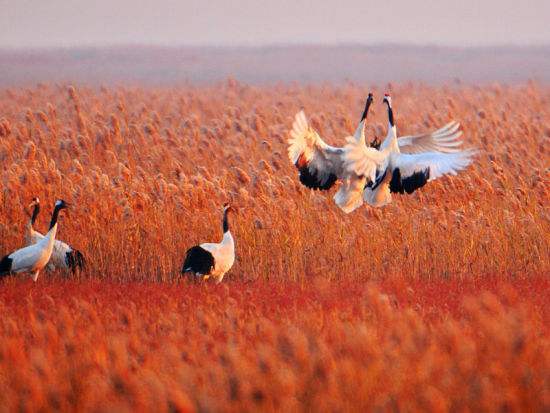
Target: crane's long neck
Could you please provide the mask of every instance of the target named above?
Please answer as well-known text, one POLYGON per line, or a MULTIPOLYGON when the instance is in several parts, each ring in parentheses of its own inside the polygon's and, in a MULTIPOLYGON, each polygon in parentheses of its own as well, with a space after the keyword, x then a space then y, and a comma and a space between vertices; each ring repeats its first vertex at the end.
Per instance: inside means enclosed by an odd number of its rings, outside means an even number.
POLYGON ((49 230, 45 235, 38 243, 44 245, 45 243, 46 247, 46 250, 48 250, 50 254, 53 249, 55 241, 58 226, 56 221, 53 226, 51 226, 49 230))
POLYGON ((56 205, 52 214, 49 230, 42 240, 38 241, 42 245, 46 244, 46 254, 51 255, 54 246, 57 229, 57 223, 59 215, 60 210, 62 209, 62 205, 56 205))
POLYGON ((231 233, 229 229, 229 217, 228 219, 229 210, 225 210, 224 212, 223 221, 223 233, 222 244, 226 245, 230 245, 232 246, 234 245, 234 241, 231 233))
POLYGON ((31 217, 27 226, 26 237, 26 241, 28 245, 32 244, 34 242, 33 237, 33 236, 35 232, 33 227, 40 211, 40 207, 39 204, 34 204, 33 211, 31 215, 31 217))
POLYGON ((388 132, 385 140, 389 142, 384 146, 392 149, 396 151, 399 151, 397 140, 397 136, 396 125, 395 125, 393 109, 390 101, 386 100, 385 102, 388 107, 388 132))
POLYGON ((365 136, 366 120, 372 101, 372 97, 370 94, 366 102, 364 110, 361 117, 360 122, 354 134, 355 139, 358 141, 365 141, 365 136))
POLYGON ((38 242, 46 242, 49 246, 49 248, 53 248, 54 243, 55 241, 57 229, 57 222, 46 234, 43 239, 38 242))
POLYGON ((44 238, 41 239, 36 243, 43 248, 43 253, 46 254, 48 261, 54 249, 57 229, 57 223, 45 234, 44 238))
POLYGON ((229 230, 229 224, 228 215, 228 211, 227 208, 224 212, 223 219, 223 230, 224 236, 229 230))
POLYGON ((56 205, 52 214, 48 233, 52 231, 52 230, 56 230, 57 226, 58 219, 61 208, 60 206, 56 205))
POLYGON ((40 206, 39 204, 35 204, 33 210, 30 222, 31 229, 33 227, 40 211, 40 206))
POLYGON ((366 103, 361 119, 361 121, 366 121, 367 116, 372 102, 372 98, 370 95, 369 98, 368 97, 366 103))
POLYGON ((387 102, 388 110, 388 120, 389 128, 393 128, 395 126, 393 110, 391 104, 392 103, 387 102))

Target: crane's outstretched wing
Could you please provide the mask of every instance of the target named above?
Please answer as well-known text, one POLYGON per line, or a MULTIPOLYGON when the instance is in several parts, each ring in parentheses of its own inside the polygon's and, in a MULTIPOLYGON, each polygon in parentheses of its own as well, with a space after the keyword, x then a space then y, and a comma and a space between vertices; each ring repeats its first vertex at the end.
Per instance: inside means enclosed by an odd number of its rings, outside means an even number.
POLYGON ((460 152, 448 153, 428 152, 416 154, 393 154, 392 162, 393 166, 393 172, 390 184, 390 191, 394 193, 411 193, 423 186, 428 182, 444 175, 455 175, 460 171, 464 169, 471 164, 473 156, 478 152, 474 150, 469 150, 460 152))
POLYGON ((398 142, 399 148, 402 153, 407 153, 411 154, 416 153, 430 152, 453 153, 459 152, 462 141, 459 139, 463 132, 459 130, 460 124, 455 121, 451 121, 443 127, 435 131, 423 134, 402 136, 398 138, 398 142))
POLYGON ((304 112, 301 111, 296 114, 292 129, 290 133, 288 153, 291 162, 296 166, 299 171, 301 183, 307 187, 314 189, 327 190, 333 186, 340 177, 342 169, 342 157, 343 150, 340 148, 333 147, 325 143, 314 129, 309 125, 304 112))

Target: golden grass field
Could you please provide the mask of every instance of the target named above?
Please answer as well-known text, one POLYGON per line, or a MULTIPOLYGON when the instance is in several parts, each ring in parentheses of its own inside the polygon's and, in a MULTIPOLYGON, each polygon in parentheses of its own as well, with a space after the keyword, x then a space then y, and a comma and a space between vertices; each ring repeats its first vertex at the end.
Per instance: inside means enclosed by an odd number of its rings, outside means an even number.
POLYGON ((58 237, 85 253, 88 266, 78 277, 43 271, 35 284, 25 274, 0 281, 0 411, 145 411, 550 411, 550 149, 550 87, 541 85, 433 86, 401 84, 370 88, 354 84, 305 86, 297 85, 249 86, 230 80, 211 86, 90 88, 52 85, 0 90, 0 129, 1 191, 0 255, 23 246, 27 216, 23 210, 33 196, 40 196, 43 208, 36 228, 45 232, 55 198, 63 198, 74 205, 60 219, 58 237), (321 135, 330 144, 341 145, 357 124, 368 90, 376 95, 369 117, 368 137, 385 137, 387 119, 381 101, 384 91, 391 90, 400 135, 434 129, 456 118, 463 126, 465 146, 481 150, 474 164, 458 176, 434 181, 412 195, 394 197, 393 204, 377 210, 364 207, 347 216, 337 209, 329 195, 302 188, 286 153, 286 139, 294 115, 302 106, 321 135), (230 222, 238 258, 221 285, 182 283, 179 272, 187 247, 221 238, 221 205, 228 200, 239 209, 230 222))

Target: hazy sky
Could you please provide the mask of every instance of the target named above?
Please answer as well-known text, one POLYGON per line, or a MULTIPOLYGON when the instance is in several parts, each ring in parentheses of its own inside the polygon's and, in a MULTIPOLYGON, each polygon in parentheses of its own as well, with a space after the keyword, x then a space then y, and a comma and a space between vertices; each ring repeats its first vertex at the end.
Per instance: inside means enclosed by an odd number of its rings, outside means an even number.
POLYGON ((391 0, 291 0, 268 1, 238 0, 229 1, 211 0, 84 0, 0 0, 0 47, 40 47, 84 45, 148 44, 163 45, 253 45, 299 43, 331 43, 350 42, 367 44, 383 42, 454 45, 461 46, 505 44, 550 44, 550 0, 429 0, 425 1, 391 0))

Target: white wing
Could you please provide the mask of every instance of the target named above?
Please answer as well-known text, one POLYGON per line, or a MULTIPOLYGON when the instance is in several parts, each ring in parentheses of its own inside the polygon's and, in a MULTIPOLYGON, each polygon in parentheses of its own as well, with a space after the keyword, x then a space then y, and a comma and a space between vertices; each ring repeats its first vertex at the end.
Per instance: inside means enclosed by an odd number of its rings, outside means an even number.
POLYGON ((314 129, 310 127, 304 112, 301 111, 296 114, 292 129, 290 133, 288 153, 290 160, 300 171, 300 179, 303 184, 311 188, 318 189, 328 189, 335 183, 336 179, 341 177, 342 169, 342 148, 333 147, 325 143, 314 129))
POLYGON ((459 139, 463 132, 459 130, 460 124, 455 121, 447 123, 444 127, 432 132, 423 134, 402 136, 398 138, 398 143, 401 153, 408 153, 437 152, 446 153, 452 153, 459 152, 462 141, 459 139))
POLYGON ((471 162, 477 151, 473 150, 469 150, 460 152, 448 153, 428 152, 417 154, 392 154, 392 162, 394 170, 399 169, 400 174, 403 179, 411 177, 416 173, 423 173, 429 169, 428 181, 436 179, 444 175, 455 175, 460 171, 466 168, 471 162))
POLYGON ((22 248, 10 254, 9 257, 13 260, 12 265, 12 271, 17 273, 18 272, 29 271, 41 257, 43 253, 43 248, 36 244, 35 244, 22 248))
POLYGON ((352 137, 348 137, 346 146, 344 147, 343 166, 345 170, 358 176, 363 176, 367 178, 367 180, 374 182, 376 178, 376 169, 384 169, 388 161, 388 157, 387 153, 371 147, 367 147, 364 142, 358 141, 352 137))

